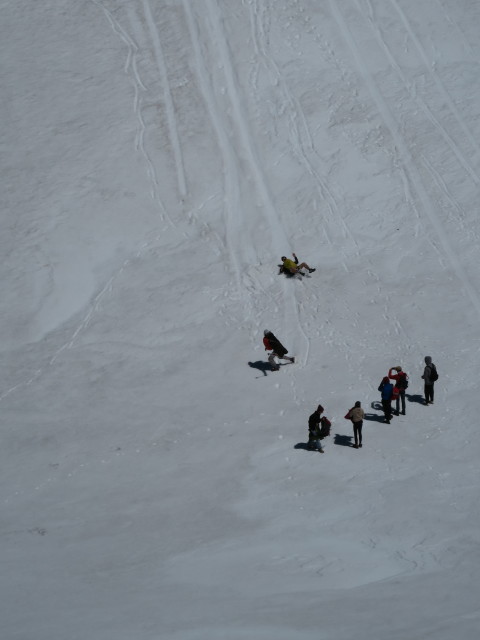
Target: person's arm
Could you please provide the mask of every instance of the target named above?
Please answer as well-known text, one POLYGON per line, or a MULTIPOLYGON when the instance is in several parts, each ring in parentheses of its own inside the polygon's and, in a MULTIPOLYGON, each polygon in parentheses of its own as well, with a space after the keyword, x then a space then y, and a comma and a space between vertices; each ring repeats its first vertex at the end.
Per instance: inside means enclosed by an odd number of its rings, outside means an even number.
POLYGON ((298 266, 298 262, 299 262, 297 257, 295 253, 292 252, 292 255, 294 259, 296 265, 297 264, 298 266))

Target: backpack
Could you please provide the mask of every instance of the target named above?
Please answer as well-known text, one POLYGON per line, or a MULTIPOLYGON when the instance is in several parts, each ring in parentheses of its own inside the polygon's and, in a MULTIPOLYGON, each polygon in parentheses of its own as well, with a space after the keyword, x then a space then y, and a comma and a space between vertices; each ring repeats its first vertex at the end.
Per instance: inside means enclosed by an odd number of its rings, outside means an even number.
POLYGON ((399 390, 403 390, 407 389, 409 383, 408 382, 408 378, 406 373, 405 373, 399 377, 396 385, 399 390))
POLYGON ((351 412, 353 408, 353 406, 347 413, 344 417, 345 419, 350 420, 351 420, 351 412))
POLYGON ((438 373, 436 367, 432 362, 430 365, 429 364, 431 370, 430 379, 433 383, 434 382, 438 380, 438 373))
POLYGON ((322 417, 320 421, 321 426, 319 438, 322 439, 330 435, 331 423, 331 422, 328 418, 324 417, 322 417))

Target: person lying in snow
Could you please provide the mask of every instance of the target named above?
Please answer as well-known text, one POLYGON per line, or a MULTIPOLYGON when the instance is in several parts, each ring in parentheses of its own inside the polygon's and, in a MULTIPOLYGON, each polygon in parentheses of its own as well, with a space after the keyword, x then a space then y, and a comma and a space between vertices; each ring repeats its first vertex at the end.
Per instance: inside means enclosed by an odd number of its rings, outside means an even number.
POLYGON ((292 253, 294 260, 289 259, 283 255, 281 259, 282 263, 279 267, 280 270, 279 273, 284 273, 288 275, 294 275, 298 273, 301 275, 304 275, 301 270, 306 269, 311 273, 315 271, 315 268, 310 268, 308 264, 303 261, 300 265, 297 257, 295 253, 292 253))

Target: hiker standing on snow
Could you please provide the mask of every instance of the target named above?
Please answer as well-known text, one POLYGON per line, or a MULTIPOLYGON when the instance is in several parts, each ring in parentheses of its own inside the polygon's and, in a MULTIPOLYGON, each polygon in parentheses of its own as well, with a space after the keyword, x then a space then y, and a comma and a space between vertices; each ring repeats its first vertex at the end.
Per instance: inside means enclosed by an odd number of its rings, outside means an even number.
POLYGON ((309 435, 308 444, 308 448, 311 450, 317 450, 323 453, 323 449, 321 445, 320 436, 320 427, 321 415, 325 409, 319 404, 317 408, 309 417, 308 422, 309 435))
POLYGON ((422 377, 424 381, 424 385, 425 405, 432 404, 434 403, 434 382, 438 379, 438 375, 436 370, 436 366, 434 365, 430 356, 426 356, 424 360, 426 365, 422 377))
POLYGON ((392 417, 392 409, 391 405, 393 392, 393 386, 390 382, 388 377, 384 377, 378 388, 381 393, 381 400, 385 418, 386 423, 389 424, 392 417))
POLYGON ((280 266, 281 273, 288 273, 294 275, 300 272, 301 274, 301 269, 307 269, 311 273, 315 271, 315 268, 311 268, 304 262, 298 265, 298 259, 295 253, 292 253, 294 260, 289 259, 284 256, 283 255, 281 259, 282 263, 280 266))
POLYGON ((287 356, 288 350, 285 348, 271 331, 265 329, 264 334, 263 342, 266 351, 271 351, 268 357, 268 361, 274 371, 278 371, 280 367, 275 358, 287 360, 294 364, 295 358, 287 356))
POLYGON ((355 443, 353 446, 356 448, 362 448, 362 431, 363 421, 365 414, 360 401, 357 401, 352 409, 349 411, 348 416, 353 423, 354 439, 355 443))
POLYGON ((324 451, 321 442, 322 439, 330 435, 331 423, 329 419, 322 415, 324 408, 319 404, 314 413, 309 416, 308 423, 309 432, 308 447, 309 450, 315 450, 323 453, 324 451))
POLYGON ((403 372, 402 367, 399 366, 390 368, 388 376, 390 380, 395 380, 395 385, 398 390, 398 395, 396 398, 396 414, 399 415, 400 401, 402 406, 402 415, 405 415, 405 391, 408 386, 408 378, 407 373, 403 372), (391 372, 396 371, 396 374, 391 372))

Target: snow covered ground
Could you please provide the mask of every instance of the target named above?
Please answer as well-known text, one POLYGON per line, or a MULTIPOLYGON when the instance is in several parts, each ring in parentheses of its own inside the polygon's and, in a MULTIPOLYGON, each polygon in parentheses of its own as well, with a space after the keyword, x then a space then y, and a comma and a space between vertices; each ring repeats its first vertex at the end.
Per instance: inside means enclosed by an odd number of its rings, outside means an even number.
POLYGON ((477 400, 480 303, 480 83, 480 3, 468 0, 18 0, 2 3, 1 40, 1 329, 1 524, 0 633, 2 640, 372 640, 477 639, 480 631, 479 437, 477 400), (410 373, 406 416, 382 423, 377 386, 395 364, 410 373), (334 425, 324 455, 306 451, 307 419, 320 401, 334 425), (298 359, 274 374, 264 366, 263 329, 271 329, 298 359), (294 251, 318 271, 301 281, 277 275, 279 257, 294 251), (359 399, 367 411, 362 451, 350 447, 352 428, 342 416, 359 399), (434 406, 424 407, 421 375, 425 355, 431 355, 440 373, 434 406))

